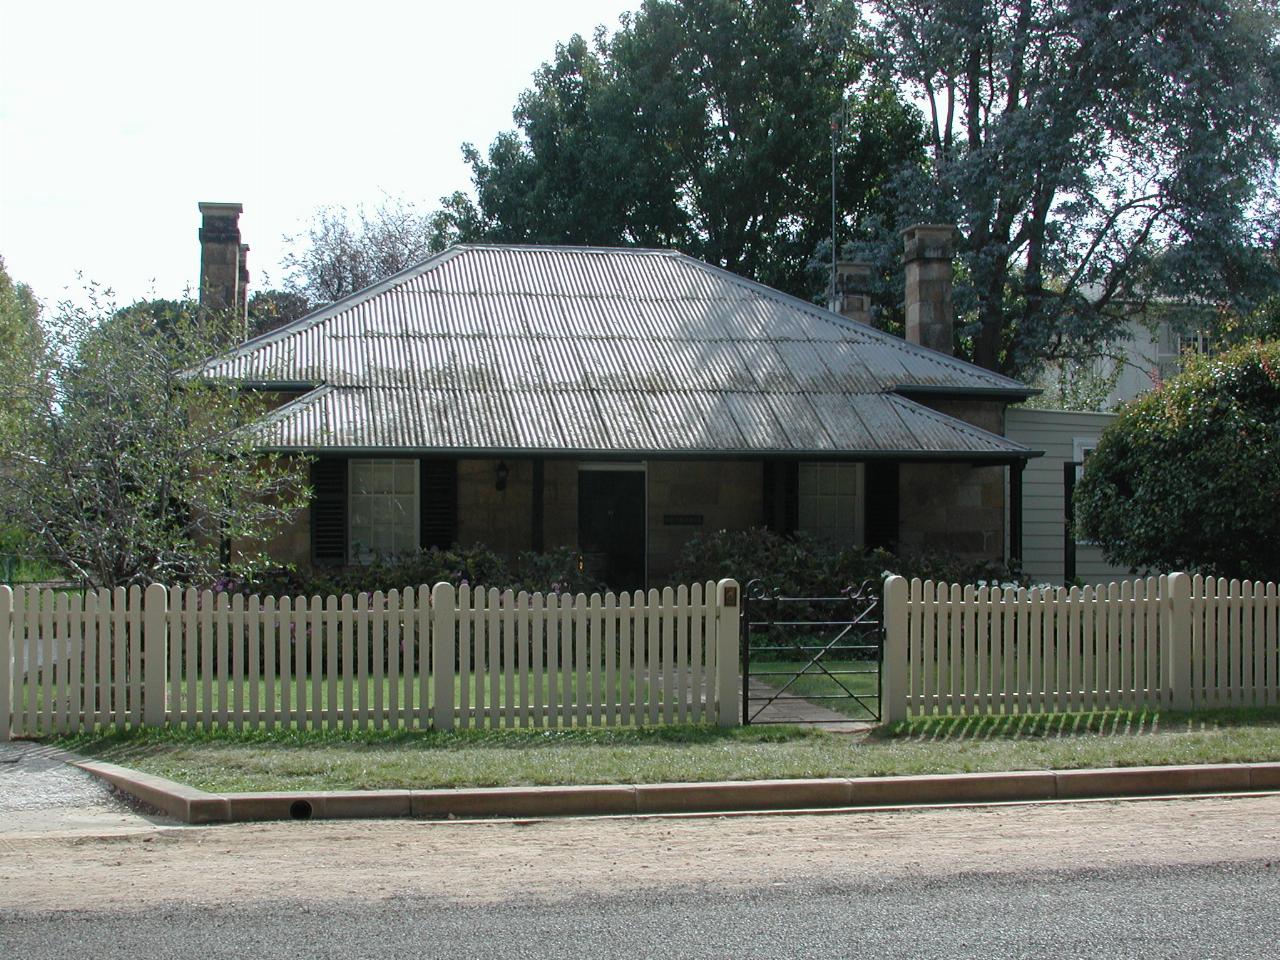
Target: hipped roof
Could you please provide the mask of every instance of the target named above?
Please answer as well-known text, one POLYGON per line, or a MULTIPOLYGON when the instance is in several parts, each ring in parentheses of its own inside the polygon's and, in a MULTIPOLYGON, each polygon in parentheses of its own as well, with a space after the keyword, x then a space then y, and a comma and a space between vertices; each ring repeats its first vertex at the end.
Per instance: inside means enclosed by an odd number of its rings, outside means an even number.
POLYGON ((260 423, 257 437, 266 450, 657 457, 665 455, 1007 459, 1029 455, 1028 448, 916 404, 909 395, 931 393, 1020 399, 1032 392, 1019 382, 897 338, 679 253, 639 249, 464 245, 453 248, 337 303, 210 360, 203 373, 264 388, 307 391, 260 423))

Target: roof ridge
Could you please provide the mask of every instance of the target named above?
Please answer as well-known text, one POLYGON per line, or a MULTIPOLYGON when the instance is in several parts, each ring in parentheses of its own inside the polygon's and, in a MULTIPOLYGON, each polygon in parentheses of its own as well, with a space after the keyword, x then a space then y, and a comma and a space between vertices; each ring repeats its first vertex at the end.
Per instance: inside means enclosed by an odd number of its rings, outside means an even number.
POLYGON ((677 251, 677 256, 701 269, 723 275, 732 281, 783 303, 801 308, 817 319, 843 329, 867 335, 872 339, 905 352, 921 355, 930 360, 972 375, 976 371, 1011 388, 1026 388, 1021 382, 972 363, 907 340, 866 324, 859 323, 823 307, 718 266, 677 251))
MULTIPOLYGON (((192 374, 228 365, 320 326, 435 269, 469 254, 512 253, 557 256, 584 254, 606 256, 661 257, 685 270, 695 270, 719 283, 750 295, 743 303, 764 301, 801 316, 791 321, 804 330, 805 325, 818 323, 853 342, 883 346, 925 365, 911 378, 911 362, 900 360, 909 376, 891 384, 886 376, 879 378, 884 392, 938 387, 930 379, 960 381, 948 389, 958 395, 1003 392, 1011 395, 1032 394, 1032 389, 1017 381, 955 357, 910 342, 869 325, 850 320, 830 310, 678 251, 654 248, 521 244, 456 244, 382 280, 278 328, 241 343, 203 362, 192 374)), ((765 334, 766 339, 802 342, 821 342, 821 337, 765 334)), ((677 298, 669 302, 706 303, 706 298, 677 298)), ((711 298, 731 305, 736 298, 723 295, 711 298)), ((734 341, 733 336, 715 339, 734 341)))

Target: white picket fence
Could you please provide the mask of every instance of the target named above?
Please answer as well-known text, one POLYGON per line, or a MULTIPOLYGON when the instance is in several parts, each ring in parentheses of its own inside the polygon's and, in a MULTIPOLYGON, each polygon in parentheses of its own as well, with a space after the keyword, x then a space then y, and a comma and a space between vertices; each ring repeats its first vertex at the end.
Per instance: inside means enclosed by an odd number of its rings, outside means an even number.
POLYGON ((890 578, 885 589, 886 631, 882 715, 885 720, 940 714, 1041 713, 1147 707, 1178 709, 1280 705, 1280 594, 1275 583, 1228 580, 1176 573, 1095 587, 998 589, 890 578))
POLYGON ((0 587, 0 738, 161 725, 194 729, 392 729, 602 726, 738 721, 738 584, 725 580, 645 592, 573 596, 437 586, 329 597, 257 597, 152 586, 81 593, 0 587))

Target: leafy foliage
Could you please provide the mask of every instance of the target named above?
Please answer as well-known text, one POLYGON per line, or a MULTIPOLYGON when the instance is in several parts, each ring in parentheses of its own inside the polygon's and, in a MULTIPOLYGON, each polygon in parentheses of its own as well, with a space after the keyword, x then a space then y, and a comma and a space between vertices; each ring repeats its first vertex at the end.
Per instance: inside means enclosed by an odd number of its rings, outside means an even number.
POLYGON ((831 124, 833 116, 844 115, 844 128, 837 159, 839 214, 847 222, 892 209, 882 190, 899 165, 920 162, 919 115, 888 84, 866 74, 858 6, 852 2, 796 3, 786 0, 649 0, 611 37, 599 31, 592 42, 575 35, 536 73, 533 87, 522 94, 514 114, 519 130, 501 134, 484 154, 469 144, 463 150, 472 168, 478 202, 457 225, 462 236, 493 241, 670 247, 792 293, 807 296, 813 289, 806 268, 816 248, 830 233, 831 124))
MULTIPOLYGON (((39 362, 43 337, 39 323, 40 306, 31 288, 21 282, 15 283, 9 276, 0 257, 0 383, 23 384, 29 388, 38 378, 39 362)), ((16 421, 20 421, 28 413, 19 407, 6 405, 0 412, 0 432, 8 431, 16 421)))
POLYGON ((190 303, 151 301, 120 310, 101 289, 87 289, 84 304, 62 303, 49 323, 39 357, 39 376, 33 383, 0 383, 0 399, 30 411, 15 428, 0 437, 0 518, 27 532, 42 556, 87 582, 108 587, 154 580, 171 582, 210 577, 223 566, 221 543, 225 538, 249 546, 264 540, 305 502, 302 464, 259 455, 244 428, 264 412, 260 402, 232 387, 185 375, 185 371, 227 344, 225 326, 216 316, 199 317, 190 303))
POLYGON ((337 205, 318 210, 303 235, 287 238, 294 246, 282 259, 289 276, 289 291, 313 307, 331 303, 417 263, 458 239, 458 224, 466 225, 466 215, 452 212, 462 199, 446 198, 443 209, 426 214, 410 201, 388 197, 371 211, 359 206, 353 211, 337 205))
POLYGON ((882 549, 836 548, 802 533, 786 536, 760 527, 743 531, 721 531, 696 534, 686 545, 672 579, 676 582, 692 582, 734 577, 744 584, 759 577, 770 587, 793 596, 840 596, 868 583, 877 591, 887 573, 957 583, 1003 583, 1021 581, 1020 572, 996 561, 972 560, 944 554, 898 556, 882 549))
MULTIPOLYGON (((23 421, 32 415, 29 398, 39 377, 39 366, 43 337, 39 324, 40 306, 31 288, 10 278, 0 257, 0 385, 11 385, 6 392, 12 398, 0 405, 0 436, 12 436, 22 428, 23 421)), ((30 549, 25 531, 9 522, 0 519, 0 554, 13 555, 30 549)))
POLYGON ((578 570, 578 553, 568 547, 544 553, 521 552, 511 562, 485 546, 477 545, 447 549, 433 548, 381 560, 365 566, 305 569, 267 567, 232 578, 221 578, 216 585, 218 589, 276 595, 335 595, 431 585, 439 582, 506 589, 562 593, 604 593, 604 585, 578 570))
POLYGON ((248 337, 253 338, 285 325, 306 315, 312 311, 313 306, 306 294, 293 290, 266 289, 254 292, 249 298, 247 305, 248 321, 248 337))
POLYGON ((1081 536, 1097 541, 1110 561, 1138 569, 1199 570, 1226 576, 1280 580, 1280 411, 1280 342, 1245 346, 1222 355, 1193 361, 1188 371, 1130 404, 1103 434, 1074 496, 1077 522, 1081 536))
POLYGON ((1121 321, 1159 293, 1249 304, 1275 290, 1280 276, 1255 255, 1275 238, 1267 191, 1279 152, 1276 105, 1280 100, 1276 5, 1268 0, 1054 0, 891 0, 875 0, 882 66, 928 105, 929 166, 906 171, 897 188, 904 204, 899 221, 926 219, 960 223, 964 234, 957 303, 966 309, 956 332, 958 347, 978 364, 1008 373, 1030 375, 1042 360, 1078 358, 1117 334, 1121 321))

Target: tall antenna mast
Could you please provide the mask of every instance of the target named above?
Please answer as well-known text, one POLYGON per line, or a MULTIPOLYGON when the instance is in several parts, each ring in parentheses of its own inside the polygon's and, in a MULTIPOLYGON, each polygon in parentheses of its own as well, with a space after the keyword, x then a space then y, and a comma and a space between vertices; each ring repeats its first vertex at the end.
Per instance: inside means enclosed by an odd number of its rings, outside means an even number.
POLYGON ((830 126, 831 134, 831 283, 831 295, 830 299, 833 303, 838 295, 837 280, 837 214, 836 193, 837 177, 836 160, 837 138, 841 123, 841 114, 838 112, 832 115, 830 126))

